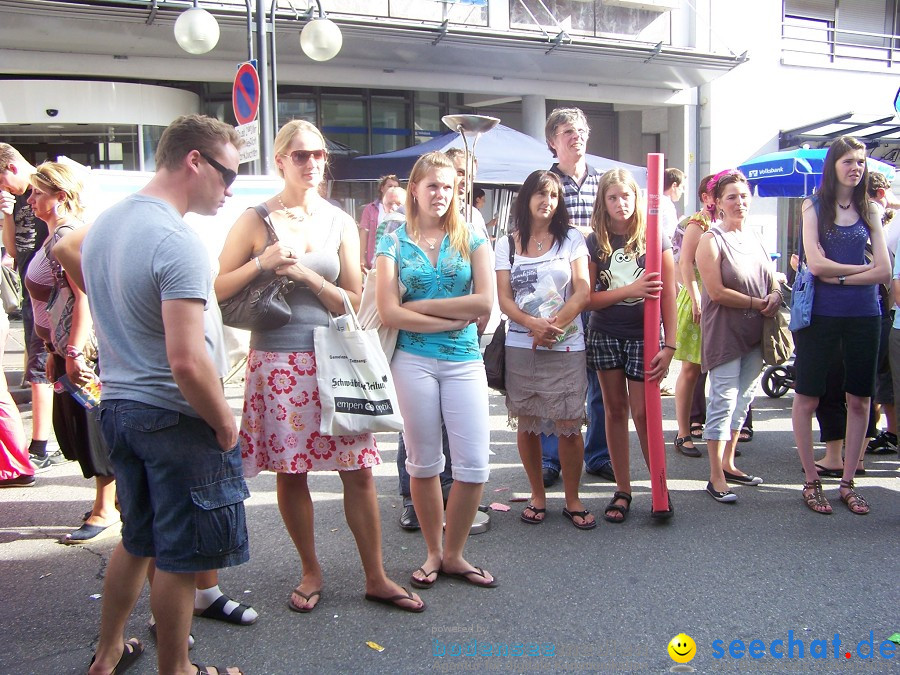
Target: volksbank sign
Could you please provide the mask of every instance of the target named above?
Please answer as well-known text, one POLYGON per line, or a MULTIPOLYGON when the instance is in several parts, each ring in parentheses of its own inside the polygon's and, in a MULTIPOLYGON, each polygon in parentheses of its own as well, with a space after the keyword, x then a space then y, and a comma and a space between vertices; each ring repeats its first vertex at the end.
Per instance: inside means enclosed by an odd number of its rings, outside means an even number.
POLYGON ((795 163, 793 159, 788 159, 773 163, 767 166, 747 170, 747 178, 751 180, 775 176, 781 176, 793 174, 795 167, 795 163))

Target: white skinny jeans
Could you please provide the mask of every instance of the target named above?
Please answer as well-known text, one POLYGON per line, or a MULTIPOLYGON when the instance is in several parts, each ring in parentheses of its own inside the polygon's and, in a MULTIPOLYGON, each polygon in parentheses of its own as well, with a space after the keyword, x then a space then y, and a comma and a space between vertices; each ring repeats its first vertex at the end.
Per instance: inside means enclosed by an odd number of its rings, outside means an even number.
POLYGON ((406 469, 411 477, 426 478, 437 476, 443 471, 445 463, 442 447, 441 422, 442 418, 448 432, 453 479, 468 483, 485 483, 489 476, 489 447, 490 437, 488 391, 483 362, 479 359, 470 361, 450 361, 424 357, 397 350, 392 359, 391 368, 401 413, 404 419, 404 440, 407 451, 406 469))

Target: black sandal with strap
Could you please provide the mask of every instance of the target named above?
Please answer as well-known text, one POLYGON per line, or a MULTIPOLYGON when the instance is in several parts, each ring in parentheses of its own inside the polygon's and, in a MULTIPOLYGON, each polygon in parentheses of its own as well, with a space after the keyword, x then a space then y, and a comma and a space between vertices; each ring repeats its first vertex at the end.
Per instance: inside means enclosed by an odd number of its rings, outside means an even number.
POLYGON ((682 437, 676 436, 674 440, 674 444, 675 450, 688 457, 697 458, 701 457, 702 453, 694 446, 692 435, 682 437), (689 447, 684 444, 687 442, 691 442, 691 446, 689 447))
POLYGON ((616 491, 604 511, 604 519, 612 523, 620 523, 624 522, 629 512, 632 499, 632 494, 616 491), (616 518, 609 515, 610 512, 615 512, 621 514, 621 518, 616 518), (619 500, 623 500, 627 503, 624 506, 616 503, 619 500))
POLYGON ((846 504, 849 510, 853 513, 859 515, 865 515, 869 513, 870 509, 868 502, 858 493, 854 490, 854 482, 852 479, 848 481, 842 480, 839 483, 839 496, 841 501, 846 504), (847 493, 841 493, 840 490, 847 490, 847 493))
POLYGON ((802 490, 802 498, 809 509, 817 513, 828 515, 832 514, 832 509, 823 492, 822 485, 820 479, 815 481, 804 483, 802 490), (813 490, 812 494, 807 494, 807 490, 813 490))

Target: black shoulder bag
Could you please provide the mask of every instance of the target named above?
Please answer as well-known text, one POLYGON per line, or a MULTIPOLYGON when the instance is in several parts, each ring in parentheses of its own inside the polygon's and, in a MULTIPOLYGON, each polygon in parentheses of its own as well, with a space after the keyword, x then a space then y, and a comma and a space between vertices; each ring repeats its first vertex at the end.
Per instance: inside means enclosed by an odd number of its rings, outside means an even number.
MULTIPOLYGON (((494 333, 490 342, 486 347, 483 356, 488 386, 500 392, 506 392, 505 377, 506 372, 505 363, 506 318, 502 317, 494 333)), ((512 267, 515 251, 513 235, 507 235, 509 247, 509 256, 510 268, 512 267)))
MULTIPOLYGON (((294 284, 290 279, 275 275, 270 272, 263 272, 254 279, 244 288, 230 298, 219 302, 224 324, 231 327, 253 331, 271 330, 285 325, 291 320, 291 309, 286 296, 293 290, 294 284)), ((266 225, 268 236, 266 248, 279 240, 269 218, 269 214, 265 204, 252 207, 266 225)))

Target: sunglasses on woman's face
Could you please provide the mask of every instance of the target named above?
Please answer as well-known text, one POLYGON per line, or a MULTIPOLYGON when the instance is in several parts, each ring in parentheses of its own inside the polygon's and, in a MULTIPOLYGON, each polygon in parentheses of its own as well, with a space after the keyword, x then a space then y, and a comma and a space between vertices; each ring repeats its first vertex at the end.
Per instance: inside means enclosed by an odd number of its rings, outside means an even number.
POLYGON ((227 168, 211 157, 201 152, 199 154, 214 168, 221 174, 224 184, 227 189, 236 180, 237 172, 227 168))
POLYGON ((318 161, 324 160, 327 155, 327 151, 323 149, 309 151, 305 150, 296 150, 284 156, 289 156, 294 165, 300 167, 305 166, 311 157, 318 161))

